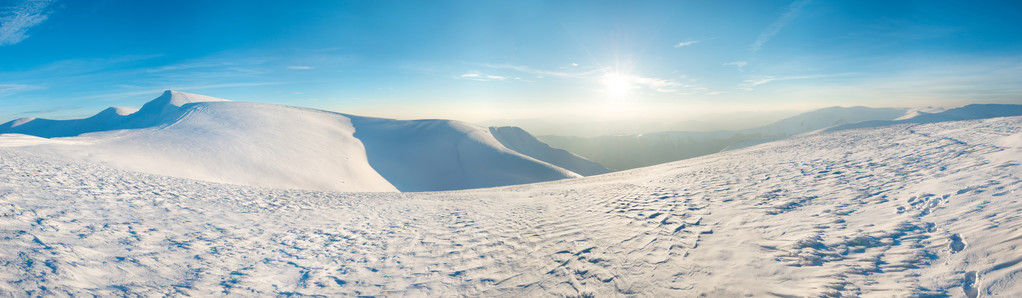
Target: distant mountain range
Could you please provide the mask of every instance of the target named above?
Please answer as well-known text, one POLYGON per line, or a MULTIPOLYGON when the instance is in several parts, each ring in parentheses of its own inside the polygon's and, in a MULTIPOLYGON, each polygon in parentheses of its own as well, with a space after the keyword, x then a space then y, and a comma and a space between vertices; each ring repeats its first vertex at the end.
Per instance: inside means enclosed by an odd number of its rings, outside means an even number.
POLYGON ((830 107, 801 114, 767 125, 749 129, 706 132, 663 132, 629 135, 590 137, 554 136, 550 135, 538 136, 540 140, 556 148, 561 148, 615 170, 624 170, 658 164, 751 146, 819 130, 828 131, 909 123, 924 123, 1022 115, 1022 105, 987 104, 967 106, 934 113, 904 108, 830 107))

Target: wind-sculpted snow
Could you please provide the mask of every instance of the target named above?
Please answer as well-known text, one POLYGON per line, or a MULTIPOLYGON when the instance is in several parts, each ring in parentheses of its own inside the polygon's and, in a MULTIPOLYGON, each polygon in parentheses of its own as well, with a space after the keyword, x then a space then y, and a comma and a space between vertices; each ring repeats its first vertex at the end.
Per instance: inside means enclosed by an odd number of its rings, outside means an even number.
POLYGON ((653 167, 584 178, 498 188, 436 193, 341 193, 243 187, 136 173, 63 158, 26 147, 0 147, 0 296, 120 295, 259 296, 279 295, 544 296, 592 294, 599 296, 967 296, 1022 296, 1022 230, 1022 116, 981 120, 903 125, 810 135, 653 167))

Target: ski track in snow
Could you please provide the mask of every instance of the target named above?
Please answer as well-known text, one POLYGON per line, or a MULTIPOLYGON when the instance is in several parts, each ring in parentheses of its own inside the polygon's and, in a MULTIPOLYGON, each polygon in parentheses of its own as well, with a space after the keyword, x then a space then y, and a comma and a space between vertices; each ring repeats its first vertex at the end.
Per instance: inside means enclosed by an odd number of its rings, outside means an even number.
POLYGON ((585 178, 499 188, 435 193, 343 193, 245 187, 128 172, 16 148, 0 148, 0 296, 75 295, 338 295, 484 296, 539 295, 735 296, 842 295, 899 296, 1022 296, 1022 252, 1015 247, 1022 242, 1022 169, 1022 117, 981 120, 898 126, 813 135, 652 167, 585 178))

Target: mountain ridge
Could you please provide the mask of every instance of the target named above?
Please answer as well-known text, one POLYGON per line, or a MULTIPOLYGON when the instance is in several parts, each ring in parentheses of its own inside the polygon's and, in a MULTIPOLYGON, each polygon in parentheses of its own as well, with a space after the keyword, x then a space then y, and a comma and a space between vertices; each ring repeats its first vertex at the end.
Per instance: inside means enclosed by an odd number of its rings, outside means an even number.
POLYGON ((452 120, 427 120, 409 121, 364 117, 312 109, 259 103, 238 102, 201 95, 168 90, 132 113, 130 109, 108 108, 89 118, 69 120, 32 119, 11 121, 0 126, 0 133, 15 133, 43 137, 39 140, 23 139, 18 143, 35 142, 36 149, 88 160, 124 169, 218 182, 257 186, 345 191, 432 191, 487 187, 538 182, 580 177, 577 173, 504 147, 486 128, 452 120), (458 161, 444 164, 439 160, 458 161))

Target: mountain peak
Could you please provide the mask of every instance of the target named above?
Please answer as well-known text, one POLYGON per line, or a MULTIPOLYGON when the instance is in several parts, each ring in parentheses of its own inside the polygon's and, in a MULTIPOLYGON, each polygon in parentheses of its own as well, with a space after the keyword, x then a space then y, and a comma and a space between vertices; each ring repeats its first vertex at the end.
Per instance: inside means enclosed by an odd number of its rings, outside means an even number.
POLYGON ((138 108, 116 107, 110 107, 89 118, 113 118, 127 116, 132 114, 138 111, 138 108))
POLYGON ((178 107, 191 103, 204 102, 219 102, 230 101, 228 100, 204 95, 168 90, 167 89, 161 97, 169 95, 169 104, 178 107))
POLYGON ((169 108, 178 108, 190 103, 209 102, 224 102, 229 100, 202 95, 183 92, 170 90, 166 90, 161 96, 143 105, 141 109, 146 111, 159 110, 163 110, 169 108))

